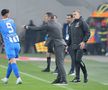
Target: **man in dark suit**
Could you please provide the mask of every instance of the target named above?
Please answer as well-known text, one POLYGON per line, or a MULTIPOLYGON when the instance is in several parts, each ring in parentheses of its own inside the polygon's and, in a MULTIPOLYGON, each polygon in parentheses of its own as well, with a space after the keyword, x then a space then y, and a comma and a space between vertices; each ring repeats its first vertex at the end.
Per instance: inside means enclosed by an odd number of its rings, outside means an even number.
MULTIPOLYGON (((32 46, 33 39, 32 30, 28 29, 30 30, 26 29, 25 34, 25 38, 24 49, 24 53, 30 53, 30 50, 32 46), (29 41, 29 42, 28 43, 28 41, 29 41)), ((34 25, 33 20, 30 20, 28 26, 35 26, 35 23, 34 25)))
POLYGON ((66 44, 63 38, 62 33, 62 28, 59 23, 58 23, 54 21, 54 17, 53 13, 49 12, 48 11, 45 15, 46 19, 47 17, 46 24, 39 27, 33 26, 29 27, 31 26, 25 26, 25 28, 30 28, 34 30, 46 30, 46 31, 49 36, 47 40, 45 45, 47 46, 51 43, 53 42, 54 47, 55 57, 58 69, 58 73, 57 78, 51 83, 54 84, 63 84, 61 85, 66 84, 67 84, 66 77, 66 73, 64 67, 64 53, 66 44))
MULTIPOLYGON (((66 19, 66 23, 63 24, 63 38, 67 44, 68 45, 69 41, 69 29, 70 25, 73 21, 74 19, 72 14, 67 14, 66 19)), ((67 45, 67 50, 66 55, 68 52, 71 57, 71 66, 70 70, 68 74, 73 76, 74 75, 75 75, 74 71, 75 63, 73 58, 72 60, 72 53, 71 55, 72 50, 70 46, 68 46, 67 45)))

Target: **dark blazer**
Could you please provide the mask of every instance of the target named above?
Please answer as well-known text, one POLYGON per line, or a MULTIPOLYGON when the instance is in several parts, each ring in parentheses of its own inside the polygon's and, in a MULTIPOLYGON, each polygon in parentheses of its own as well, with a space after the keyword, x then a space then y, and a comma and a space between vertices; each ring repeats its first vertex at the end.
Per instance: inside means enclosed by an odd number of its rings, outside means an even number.
POLYGON ((66 44, 63 38, 62 32, 62 28, 59 23, 55 22, 54 20, 50 20, 49 22, 45 24, 40 26, 40 27, 33 26, 29 26, 27 27, 33 30, 46 30, 47 33, 49 37, 48 36, 48 40, 47 40, 45 45, 48 46, 48 43, 49 45, 52 41, 54 45, 55 46, 66 45, 66 44))
POLYGON ((64 41, 66 37, 66 31, 68 26, 69 28, 69 24, 68 23, 64 23, 63 26, 62 33, 63 31, 63 37, 64 41))

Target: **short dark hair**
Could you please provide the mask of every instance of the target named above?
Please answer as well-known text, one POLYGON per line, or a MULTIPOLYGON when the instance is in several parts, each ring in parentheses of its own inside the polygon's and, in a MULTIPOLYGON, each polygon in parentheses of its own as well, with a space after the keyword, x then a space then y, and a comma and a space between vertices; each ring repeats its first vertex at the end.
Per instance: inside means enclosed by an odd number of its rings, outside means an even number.
POLYGON ((8 12, 9 14, 9 9, 2 9, 1 14, 3 16, 7 14, 8 12))
POLYGON ((49 12, 45 13, 49 16, 47 17, 51 17, 51 19, 54 19, 54 14, 51 12, 49 12))
POLYGON ((80 9, 77 9, 72 12, 76 12, 80 13, 80 9))
POLYGON ((71 14, 67 14, 67 16, 71 16, 69 17, 73 18, 73 15, 71 14))

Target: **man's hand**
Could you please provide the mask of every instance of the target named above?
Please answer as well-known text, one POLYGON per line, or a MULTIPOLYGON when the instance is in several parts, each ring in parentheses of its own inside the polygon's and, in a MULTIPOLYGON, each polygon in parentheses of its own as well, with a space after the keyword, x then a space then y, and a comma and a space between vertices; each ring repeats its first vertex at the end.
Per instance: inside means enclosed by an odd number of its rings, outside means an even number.
POLYGON ((68 46, 66 46, 65 48, 65 52, 67 55, 68 51, 68 46))
POLYGON ((85 47, 85 42, 81 42, 80 45, 80 49, 84 49, 85 47))
POLYGON ((23 28, 25 29, 29 29, 29 26, 24 25, 23 28))

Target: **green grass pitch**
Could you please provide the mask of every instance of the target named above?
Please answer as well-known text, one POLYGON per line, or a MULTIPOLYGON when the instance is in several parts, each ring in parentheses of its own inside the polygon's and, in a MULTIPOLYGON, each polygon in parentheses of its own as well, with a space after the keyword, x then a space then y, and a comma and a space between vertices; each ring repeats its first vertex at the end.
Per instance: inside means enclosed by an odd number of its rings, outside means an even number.
MULTIPOLYGON (((16 85, 16 79, 13 73, 11 75, 9 79, 9 81, 7 85, 3 84, 0 80, 0 90, 108 90, 108 61, 107 63, 101 62, 90 60, 84 60, 87 66, 89 77, 89 82, 85 84, 84 82, 83 84, 83 76, 81 72, 81 82, 79 83, 74 83, 70 82, 74 77, 75 76, 71 76, 67 75, 68 85, 62 86, 52 85, 51 83, 56 77, 57 76, 51 73, 53 72, 46 73, 40 71, 47 66, 45 61, 18 61, 17 63, 20 71, 21 77, 23 81, 23 84, 19 85, 16 85)), ((4 77, 6 73, 7 60, 0 58, 0 79, 4 77)), ((69 72, 70 66, 70 60, 67 62, 65 62, 65 68, 67 73, 69 72)), ((53 61, 51 64, 51 70, 53 71, 55 68, 55 64, 53 61)), ((30 56, 32 55, 28 55, 26 56, 30 56)), ((69 59, 68 57, 65 59, 69 59)), ((39 56, 43 56, 43 53, 42 55, 39 56)))

